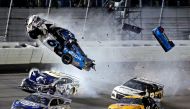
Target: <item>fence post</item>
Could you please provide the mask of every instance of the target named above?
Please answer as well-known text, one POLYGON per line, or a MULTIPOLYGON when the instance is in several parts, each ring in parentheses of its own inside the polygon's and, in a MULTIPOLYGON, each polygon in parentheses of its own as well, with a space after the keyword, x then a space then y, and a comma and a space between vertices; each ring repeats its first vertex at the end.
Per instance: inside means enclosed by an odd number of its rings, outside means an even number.
POLYGON ((50 12, 51 8, 51 6, 52 0, 49 0, 49 3, 47 15, 49 17, 50 12))
POLYGON ((162 17, 163 13, 164 4, 164 0, 162 0, 162 4, 161 9, 159 20, 159 26, 161 26, 162 17))
POLYGON ((6 37, 7 39, 9 25, 11 12, 12 10, 12 6, 13 0, 11 0, 10 3, 8 15, 7 20, 5 32, 4 39, 2 40, 6 41, 6 37))

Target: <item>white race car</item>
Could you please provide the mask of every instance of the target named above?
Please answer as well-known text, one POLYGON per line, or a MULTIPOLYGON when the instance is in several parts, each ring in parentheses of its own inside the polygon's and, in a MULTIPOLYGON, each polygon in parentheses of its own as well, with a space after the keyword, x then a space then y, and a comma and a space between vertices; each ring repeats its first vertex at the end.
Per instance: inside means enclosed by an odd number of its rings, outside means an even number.
POLYGON ((158 83, 151 81, 141 78, 134 78, 121 85, 114 88, 111 95, 111 98, 117 100, 123 98, 124 96, 135 95, 148 96, 159 100, 160 99, 163 97, 163 90, 164 86, 158 83))
POLYGON ((19 87, 25 91, 28 92, 37 92, 46 93, 62 95, 66 95, 70 96, 71 95, 75 95, 77 93, 79 86, 79 80, 75 77, 61 72, 51 71, 41 71, 38 69, 34 68, 30 70, 29 75, 29 76, 23 79, 19 87))

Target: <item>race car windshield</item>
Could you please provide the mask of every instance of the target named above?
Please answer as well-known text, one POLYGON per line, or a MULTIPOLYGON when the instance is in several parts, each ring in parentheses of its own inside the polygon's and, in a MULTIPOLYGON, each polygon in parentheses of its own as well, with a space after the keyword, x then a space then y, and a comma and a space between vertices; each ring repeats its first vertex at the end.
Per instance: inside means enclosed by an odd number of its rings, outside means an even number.
POLYGON ((137 104, 142 105, 143 103, 142 104, 142 99, 136 98, 123 98, 119 100, 118 103, 122 103, 131 104, 137 104))
POLYGON ((139 90, 144 91, 146 91, 146 85, 141 82, 135 80, 131 80, 127 82, 123 85, 126 86, 130 88, 139 90))
POLYGON ((35 95, 31 95, 27 97, 24 99, 35 103, 37 103, 42 104, 46 106, 47 106, 50 100, 47 98, 41 96, 35 95))

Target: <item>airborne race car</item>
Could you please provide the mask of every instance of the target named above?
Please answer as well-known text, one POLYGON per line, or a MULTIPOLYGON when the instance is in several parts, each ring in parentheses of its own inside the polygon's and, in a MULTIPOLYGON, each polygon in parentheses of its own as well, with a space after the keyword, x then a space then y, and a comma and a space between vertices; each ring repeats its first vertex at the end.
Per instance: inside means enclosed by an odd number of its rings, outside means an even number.
POLYGON ((116 103, 109 106, 108 109, 159 109, 159 108, 155 101, 150 97, 134 96, 125 96, 125 97, 121 99, 116 103))
POLYGON ((28 96, 23 99, 17 100, 14 101, 11 107, 11 109, 71 109, 71 106, 70 105, 72 100, 70 99, 66 99, 68 98, 58 96, 52 95, 41 93, 36 93, 32 94, 28 96))
POLYGON ((63 28, 55 26, 53 23, 46 21, 48 20, 43 19, 36 15, 33 15, 27 20, 26 24, 27 22, 26 28, 29 35, 32 39, 38 39, 46 46, 51 50, 55 52, 56 54, 62 58, 62 62, 65 64, 71 64, 80 69, 84 69, 88 71, 92 68, 93 69, 95 69, 95 64, 93 63, 94 61, 88 58, 84 53, 78 44, 74 34, 67 30, 63 28))
POLYGON ((40 73, 39 69, 31 69, 28 77, 23 79, 22 82, 19 87, 25 91, 28 92, 36 92, 47 93, 60 95, 64 95, 68 96, 76 94, 79 87, 79 83, 78 79, 72 76, 68 75, 64 73, 52 71, 41 71, 40 73))
POLYGON ((141 78, 133 78, 122 85, 115 87, 112 92, 111 97, 112 99, 116 99, 117 100, 123 98, 124 96, 133 95, 148 96, 153 98, 159 101, 160 101, 160 100, 163 96, 163 90, 164 86, 158 83, 151 81, 141 78))

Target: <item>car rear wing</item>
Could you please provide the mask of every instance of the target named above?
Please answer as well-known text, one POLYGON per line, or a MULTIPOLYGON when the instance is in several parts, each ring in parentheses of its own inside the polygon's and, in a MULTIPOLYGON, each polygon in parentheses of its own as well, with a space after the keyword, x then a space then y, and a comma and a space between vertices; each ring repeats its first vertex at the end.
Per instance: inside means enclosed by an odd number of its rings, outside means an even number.
POLYGON ((153 81, 149 80, 145 78, 137 78, 137 77, 132 79, 140 81, 151 84, 155 84, 162 88, 164 88, 164 85, 153 81))

